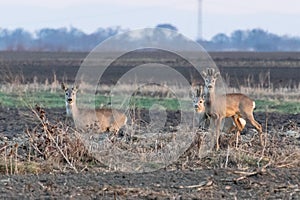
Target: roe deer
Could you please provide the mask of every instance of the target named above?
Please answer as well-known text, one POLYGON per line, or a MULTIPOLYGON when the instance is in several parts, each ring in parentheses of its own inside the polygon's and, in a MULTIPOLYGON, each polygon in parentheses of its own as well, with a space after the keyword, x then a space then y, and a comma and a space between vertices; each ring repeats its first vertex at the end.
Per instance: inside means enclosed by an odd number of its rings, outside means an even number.
POLYGON ((61 87, 65 92, 65 96, 66 110, 67 117, 72 117, 75 122, 75 119, 79 120, 78 124, 85 126, 87 126, 92 125, 96 123, 97 127, 101 133, 107 131, 111 132, 118 133, 120 128, 126 125, 127 119, 126 115, 118 111, 110 109, 106 109, 86 110, 81 110, 79 111, 76 104, 76 95, 78 90, 78 86, 72 87, 74 88, 69 88, 63 83, 62 82, 61 87), (97 119, 93 119, 95 115, 94 115, 94 111, 97 119))
POLYGON ((258 132, 260 137, 260 142, 263 146, 262 131, 262 126, 255 120, 253 115, 253 111, 255 107, 255 102, 245 95, 240 93, 234 93, 223 95, 216 96, 215 91, 215 81, 220 75, 219 71, 215 73, 214 69, 210 68, 207 71, 207 73, 203 71, 202 76, 205 81, 205 111, 208 116, 211 116, 214 121, 216 136, 216 149, 219 150, 219 139, 220 125, 223 118, 228 117, 232 118, 238 130, 237 133, 237 140, 243 127, 239 119, 242 118, 247 120, 255 127, 258 132), (225 108, 222 107, 226 101, 225 108))
MULTIPOLYGON (((205 101, 203 91, 203 87, 201 84, 196 90, 196 92, 192 92, 193 105, 195 110, 195 112, 198 116, 197 117, 199 128, 203 126, 206 130, 209 126, 209 117, 210 116, 206 115, 205 108, 205 101)), ((223 131, 227 133, 231 133, 233 131, 238 131, 238 129, 235 124, 233 119, 231 118, 225 118, 223 126, 223 131)), ((237 119, 240 123, 242 127, 242 131, 243 130, 246 124, 246 121, 242 118, 241 118, 236 115, 237 119)))

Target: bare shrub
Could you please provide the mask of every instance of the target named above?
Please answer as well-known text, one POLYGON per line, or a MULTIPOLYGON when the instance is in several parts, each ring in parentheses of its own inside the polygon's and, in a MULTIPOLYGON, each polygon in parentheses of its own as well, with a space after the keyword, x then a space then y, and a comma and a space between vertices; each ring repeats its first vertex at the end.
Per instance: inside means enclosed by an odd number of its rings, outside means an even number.
POLYGON ((46 114, 44 110, 38 106, 32 110, 41 123, 31 131, 26 131, 29 139, 29 144, 32 148, 32 152, 27 152, 31 154, 30 160, 39 160, 46 161, 53 164, 62 169, 68 167, 72 169, 76 172, 78 172, 78 167, 83 167, 86 163, 94 161, 93 157, 88 153, 88 151, 82 142, 76 131, 67 126, 61 122, 56 123, 52 123, 47 119, 46 114))

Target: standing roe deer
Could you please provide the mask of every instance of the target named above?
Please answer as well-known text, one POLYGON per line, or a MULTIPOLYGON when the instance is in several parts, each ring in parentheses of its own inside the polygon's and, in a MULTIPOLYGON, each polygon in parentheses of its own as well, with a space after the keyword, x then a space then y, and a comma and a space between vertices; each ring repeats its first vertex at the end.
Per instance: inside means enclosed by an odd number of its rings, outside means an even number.
MULTIPOLYGON (((205 109, 205 101, 203 91, 203 87, 201 84, 196 90, 196 92, 192 92, 193 105, 195 110, 195 112, 197 115, 197 120, 199 128, 203 126, 206 130, 209 126, 209 116, 206 114, 205 109)), ((238 129, 234 122, 235 121, 231 118, 225 118, 225 120, 223 120, 224 123, 222 127, 223 127, 223 131, 227 132, 225 133, 230 133, 233 131, 238 131, 238 129)), ((242 127, 242 131, 243 130, 246 124, 246 121, 242 118, 241 118, 236 115, 235 117, 239 117, 237 119, 240 123, 242 127)))
POLYGON ((214 122, 216 135, 216 149, 219 150, 219 139, 220 125, 223 118, 228 117, 232 118, 238 130, 237 133, 237 140, 243 127, 241 123, 238 119, 241 118, 248 120, 257 130, 260 137, 260 142, 263 146, 262 131, 262 126, 255 120, 253 115, 253 111, 255 107, 255 102, 245 95, 240 93, 234 93, 223 95, 216 96, 215 91, 215 84, 216 80, 220 75, 219 71, 215 73, 214 68, 208 68, 207 73, 203 70, 202 75, 205 81, 205 111, 207 115, 211 116, 214 122), (226 101, 225 108, 223 106, 226 101))
POLYGON ((81 110, 79 111, 76 104, 76 95, 78 90, 78 86, 72 87, 74 88, 69 88, 63 83, 62 82, 61 87, 65 92, 65 96, 66 110, 67 117, 72 117, 75 122, 75 119, 79 120, 77 124, 84 125, 82 126, 87 126, 92 125, 96 123, 97 127, 101 133, 107 131, 111 132, 118 133, 120 128, 126 125, 127 119, 126 115, 118 111, 110 109, 96 109, 95 112, 97 119, 93 119, 95 115, 93 115, 94 110, 81 110))

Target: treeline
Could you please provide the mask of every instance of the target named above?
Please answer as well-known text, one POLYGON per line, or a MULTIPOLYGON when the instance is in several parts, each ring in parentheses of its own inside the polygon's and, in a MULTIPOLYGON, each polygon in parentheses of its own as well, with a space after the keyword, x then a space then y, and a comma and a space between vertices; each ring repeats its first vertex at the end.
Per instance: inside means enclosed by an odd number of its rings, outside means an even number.
POLYGON ((207 50, 218 51, 267 51, 271 52, 278 51, 300 51, 300 37, 279 36, 275 34, 270 33, 261 29, 254 29, 252 30, 237 30, 233 32, 228 36, 222 33, 216 35, 209 41, 199 41, 207 50))
MULTIPOLYGON (((69 28, 60 28, 56 29, 50 28, 46 28, 36 31, 34 34, 20 28, 14 30, 2 29, 0 27, 0 51, 90 51, 101 42, 110 37, 125 31, 125 30, 119 27, 101 28, 92 33, 86 33, 76 28, 73 27, 69 28)), ((279 36, 260 29, 254 29, 252 30, 237 30, 233 32, 229 36, 222 33, 215 35, 212 39, 207 41, 203 40, 197 40, 207 51, 300 51, 300 38, 285 36, 279 36)), ((180 45, 175 41, 178 39, 169 36, 162 32, 158 35, 160 40, 174 40, 174 45, 180 45)), ((177 28, 170 24, 160 24, 156 27, 163 28, 167 28, 177 32, 177 28)))
POLYGON ((5 51, 89 51, 95 47, 98 44, 109 37, 117 34, 122 31, 120 27, 113 27, 104 29, 100 28, 94 32, 89 34, 82 31, 76 28, 72 27, 70 28, 61 28, 55 29, 49 28, 45 28, 37 31, 33 34, 23 29, 19 28, 14 30, 0 29, 0 50, 5 51))

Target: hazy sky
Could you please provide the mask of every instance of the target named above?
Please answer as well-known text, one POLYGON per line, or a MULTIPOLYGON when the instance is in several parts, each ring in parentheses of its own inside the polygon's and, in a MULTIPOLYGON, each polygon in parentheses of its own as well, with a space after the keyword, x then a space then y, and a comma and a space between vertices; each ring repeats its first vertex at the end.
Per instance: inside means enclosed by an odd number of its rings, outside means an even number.
MULTIPOLYGON (((41 28, 48 27, 52 28, 67 27, 76 27, 88 33, 95 31, 99 27, 121 26, 123 28, 135 29, 149 27, 153 27, 160 23, 170 23, 176 26, 182 34, 192 39, 196 39, 197 30, 198 0, 91 0, 27 0, 23 1, 19 0, 0 0, 0 28, 4 28, 13 29, 19 27, 23 28, 32 32, 41 28)), ((221 32, 228 34, 237 29, 246 29, 261 28, 267 31, 281 35, 300 36, 300 0, 294 0, 203 0, 203 37, 208 40, 214 35, 221 32)))

